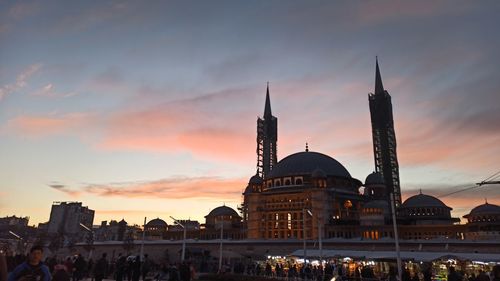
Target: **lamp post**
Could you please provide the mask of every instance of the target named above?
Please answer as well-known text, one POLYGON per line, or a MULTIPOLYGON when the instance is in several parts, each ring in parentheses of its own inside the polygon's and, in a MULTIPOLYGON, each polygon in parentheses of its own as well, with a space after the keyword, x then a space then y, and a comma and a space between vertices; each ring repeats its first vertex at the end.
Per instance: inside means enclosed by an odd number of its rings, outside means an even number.
MULTIPOLYGON (((322 234, 321 229, 322 231, 321 225, 321 221, 319 216, 317 216, 315 217, 312 212, 308 209, 304 209, 307 213, 309 215, 314 218, 316 218, 318 227, 318 238, 319 252, 319 256, 321 262, 322 260, 322 234)), ((305 224, 305 219, 304 221, 304 226, 305 224)), ((305 245, 304 248, 305 250, 305 245)))
POLYGON ((400 281, 402 280, 402 265, 400 253, 399 242, 398 232, 396 218, 395 205, 394 198, 394 194, 390 192, 390 201, 392 213, 393 228, 395 241, 395 245, 397 257, 398 275, 400 281))
POLYGON ((185 257, 186 238, 186 226, 171 216, 170 217, 175 223, 183 228, 183 237, 182 248, 181 261, 184 261, 185 257))
MULTIPOLYGON (((23 243, 23 238, 19 235, 15 233, 14 232, 9 230, 8 233, 17 238, 18 239, 16 253, 19 249, 19 251, 25 251, 24 248, 24 247, 26 243, 24 241, 23 243)), ((23 252, 22 254, 24 254, 23 252)))
POLYGON ((224 220, 223 217, 221 221, 220 234, 220 238, 219 255, 219 273, 221 273, 222 266, 223 250, 223 232, 224 220))
POLYGON ((306 211, 305 207, 302 211, 302 220, 303 226, 302 224, 303 230, 303 250, 304 262, 304 266, 306 263, 307 256, 306 241, 306 225, 305 221, 306 215, 306 211))
POLYGON ((93 252, 94 235, 94 231, 85 225, 81 223, 79 223, 80 226, 90 233, 91 237, 91 243, 88 243, 90 247, 88 259, 90 260, 92 256, 93 252))
POLYGON ((145 235, 145 229, 147 217, 145 217, 144 220, 143 229, 141 245, 140 252, 140 259, 142 263, 144 261, 143 257, 144 253, 144 249, 145 235))

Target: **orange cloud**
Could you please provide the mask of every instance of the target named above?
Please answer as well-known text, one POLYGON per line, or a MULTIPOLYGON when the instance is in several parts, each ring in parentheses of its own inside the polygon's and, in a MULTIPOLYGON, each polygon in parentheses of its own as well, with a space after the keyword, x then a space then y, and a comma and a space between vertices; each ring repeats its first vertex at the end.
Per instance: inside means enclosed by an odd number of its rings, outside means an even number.
POLYGON ((91 184, 84 186, 82 190, 88 193, 100 196, 110 197, 117 196, 131 198, 160 198, 173 199, 196 198, 211 198, 235 200, 239 199, 244 188, 245 188, 247 181, 243 179, 229 179, 214 177, 172 177, 170 178, 153 181, 139 182, 131 182, 104 184, 91 184))
POLYGON ((87 113, 80 113, 72 113, 61 115, 35 116, 22 115, 9 120, 5 127, 6 130, 19 135, 26 135, 30 137, 43 137, 52 135, 77 133, 76 132, 80 129, 92 123, 93 114, 87 113))

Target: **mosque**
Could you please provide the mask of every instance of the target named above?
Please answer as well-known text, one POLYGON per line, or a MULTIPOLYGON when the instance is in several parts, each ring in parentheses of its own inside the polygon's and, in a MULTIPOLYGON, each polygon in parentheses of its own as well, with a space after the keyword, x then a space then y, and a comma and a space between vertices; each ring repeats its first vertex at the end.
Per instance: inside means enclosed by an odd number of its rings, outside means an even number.
MULTIPOLYGON (((240 214, 230 207, 221 206, 211 211, 206 217, 206 223, 191 228, 188 237, 207 240, 220 238, 219 229, 223 228, 224 239, 250 239, 281 240, 331 238, 376 240, 394 237, 392 216, 394 206, 400 239, 410 240, 429 239, 486 240, 500 240, 500 206, 488 203, 475 207, 465 217, 467 224, 459 224, 460 219, 451 216, 451 208, 438 198, 422 193, 409 197, 402 203, 391 96, 383 87, 378 61, 376 61, 375 92, 368 95, 371 118, 375 171, 367 176, 364 182, 353 177, 345 166, 331 156, 318 152, 312 151, 306 146, 305 150, 287 156, 279 161, 277 156, 278 120, 272 113, 268 84, 266 95, 264 115, 257 120, 257 173, 250 178, 243 195, 243 201, 239 209, 240 214)), ((180 233, 173 226, 168 227, 164 221, 153 220, 149 229, 151 234, 158 235, 157 225, 165 231, 157 237, 182 239, 180 233)))
POLYGON ((392 216, 391 205, 395 207, 399 229, 399 236, 403 239, 423 239, 442 238, 463 239, 470 238, 479 239, 486 238, 483 231, 475 232, 482 227, 487 230, 489 238, 500 238, 500 207, 492 204, 487 204, 474 208, 467 217, 469 224, 459 225, 460 219, 451 217, 451 208, 435 197, 421 193, 411 197, 402 202, 399 175, 391 97, 383 86, 378 61, 376 61, 375 92, 368 95, 371 117, 375 172, 367 176, 364 182, 352 177, 346 167, 332 157, 322 153, 310 151, 306 144, 305 151, 294 153, 277 162, 277 119, 272 113, 268 86, 263 117, 257 120, 257 174, 251 177, 243 194, 244 198, 241 208, 244 229, 249 239, 317 239, 320 234, 324 238, 359 238, 376 240, 386 237, 393 238, 392 216), (488 227, 476 225, 482 222, 489 225, 488 227), (477 214, 484 211, 484 217, 477 214), (359 191, 364 186, 364 192, 359 191))

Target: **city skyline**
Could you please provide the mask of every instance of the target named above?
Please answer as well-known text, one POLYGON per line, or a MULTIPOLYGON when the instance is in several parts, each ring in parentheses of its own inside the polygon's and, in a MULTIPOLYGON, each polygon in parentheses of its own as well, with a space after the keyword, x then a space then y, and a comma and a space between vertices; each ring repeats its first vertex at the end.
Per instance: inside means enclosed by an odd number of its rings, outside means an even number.
MULTIPOLYGON (((30 216, 30 224, 48 221, 52 201, 79 201, 96 211, 94 225, 103 220, 124 218, 130 223, 142 224, 143 218, 189 218, 201 221, 211 209, 224 204, 236 209, 249 178, 255 174, 255 119, 263 116, 267 80, 269 84, 273 114, 279 119, 278 160, 304 149, 307 141, 310 150, 325 153, 340 161, 354 177, 362 181, 374 170, 368 93, 374 92, 375 60, 377 55, 385 87, 392 97, 403 200, 420 192, 438 196, 473 185, 499 171, 500 135, 499 53, 500 38, 495 29, 500 21, 495 15, 500 11, 499 3, 441 2, 404 3, 388 1, 361 3, 323 3, 314 6, 299 2, 223 2, 210 3, 178 2, 141 4, 132 2, 80 3, 61 5, 56 1, 36 2, 0 3, 0 185, 1 189, 0 210, 3 215, 30 216)), ((441 199, 460 217, 485 201, 499 205, 500 191, 496 186, 486 186, 441 199)))

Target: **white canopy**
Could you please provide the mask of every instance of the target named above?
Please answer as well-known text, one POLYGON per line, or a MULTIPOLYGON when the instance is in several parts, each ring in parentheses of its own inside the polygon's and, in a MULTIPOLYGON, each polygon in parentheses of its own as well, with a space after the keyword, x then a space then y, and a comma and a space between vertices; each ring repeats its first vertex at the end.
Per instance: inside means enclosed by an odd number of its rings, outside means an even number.
MULTIPOLYGON (((405 260, 422 261, 426 262, 441 259, 451 259, 466 260, 486 262, 500 262, 500 254, 486 253, 461 253, 439 252, 430 252, 418 251, 414 252, 406 251, 400 251, 401 259, 405 260)), ((327 249, 322 251, 322 258, 344 257, 370 259, 374 260, 379 259, 396 259, 396 251, 364 251, 327 249)), ((320 255, 320 251, 316 249, 312 249, 307 251, 307 257, 312 258, 318 258, 320 255)), ((303 249, 299 249, 290 254, 291 256, 302 257, 304 256, 303 249)))

